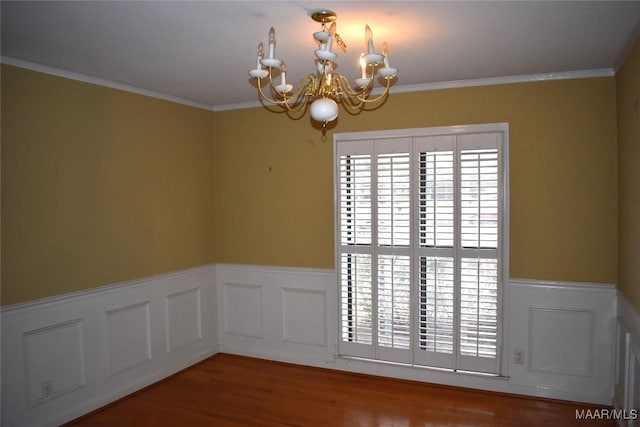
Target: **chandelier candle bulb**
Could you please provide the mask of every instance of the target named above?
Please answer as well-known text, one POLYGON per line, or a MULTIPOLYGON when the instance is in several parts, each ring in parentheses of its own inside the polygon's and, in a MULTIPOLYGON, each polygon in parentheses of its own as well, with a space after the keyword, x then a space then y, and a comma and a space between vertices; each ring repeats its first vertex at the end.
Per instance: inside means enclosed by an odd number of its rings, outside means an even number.
POLYGON ((279 93, 283 95, 288 93, 293 89, 292 85, 286 83, 286 66, 284 62, 282 62, 282 64, 280 68, 280 84, 275 87, 275 88, 279 93))
POLYGON ((360 60, 361 75, 361 79, 366 79, 366 66, 367 66, 364 53, 361 53, 360 60))
POLYGON ((333 40, 336 34, 336 24, 337 23, 333 22, 329 29, 329 35, 327 39, 327 50, 331 52, 333 40))
POLYGON ((263 58, 263 44, 261 41, 258 45, 257 54, 257 61, 256 70, 261 70, 262 68, 261 61, 263 58))
POLYGON ((368 54, 373 54, 374 52, 374 47, 372 35, 372 31, 368 25, 366 25, 365 28, 365 39, 367 40, 368 50, 368 54))
POLYGON ((384 67, 389 68, 389 61, 388 56, 389 58, 388 50, 388 46, 386 42, 384 42, 383 45, 384 66, 384 67))
POLYGON ((266 77, 268 72, 262 68, 263 52, 263 42, 259 42, 257 50, 257 59, 256 68, 249 71, 249 75, 253 78, 258 78, 258 79, 266 77))
POLYGON ((275 51, 275 31, 274 27, 271 27, 269 33, 269 54, 268 58, 270 59, 274 59, 275 51))

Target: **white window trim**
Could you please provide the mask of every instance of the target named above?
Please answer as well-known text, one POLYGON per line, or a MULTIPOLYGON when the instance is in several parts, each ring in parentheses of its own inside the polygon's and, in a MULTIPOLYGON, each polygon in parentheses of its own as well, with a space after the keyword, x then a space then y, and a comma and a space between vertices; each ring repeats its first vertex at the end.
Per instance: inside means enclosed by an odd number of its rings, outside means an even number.
MULTIPOLYGON (((413 128, 373 131, 335 133, 333 137, 333 153, 332 157, 334 182, 334 263, 336 270, 336 277, 339 277, 340 256, 339 213, 336 208, 339 195, 336 183, 339 179, 339 174, 337 158, 338 152, 338 143, 346 141, 368 140, 366 139, 376 140, 388 138, 418 137, 427 136, 473 134, 488 132, 502 134, 501 158, 503 195, 502 200, 502 206, 501 239, 499 253, 499 258, 502 265, 500 297, 499 301, 501 320, 498 325, 499 344, 498 357, 500 375, 506 375, 509 360, 507 352, 509 346, 507 330, 509 321, 506 303, 509 299, 508 293, 510 238, 510 197, 509 178, 510 174, 509 165, 509 126, 508 122, 496 123, 445 126, 420 128, 413 128)), ((341 322, 337 321, 337 336, 339 341, 341 336, 341 322)), ((340 284, 336 280, 336 285, 338 294, 337 303, 340 304, 339 289, 340 284)), ((336 314, 340 317, 341 309, 338 305, 336 314)), ((388 363, 381 359, 379 363, 388 363)), ((369 358, 367 354, 361 357, 369 358)), ((421 369, 426 367, 420 364, 421 369)))

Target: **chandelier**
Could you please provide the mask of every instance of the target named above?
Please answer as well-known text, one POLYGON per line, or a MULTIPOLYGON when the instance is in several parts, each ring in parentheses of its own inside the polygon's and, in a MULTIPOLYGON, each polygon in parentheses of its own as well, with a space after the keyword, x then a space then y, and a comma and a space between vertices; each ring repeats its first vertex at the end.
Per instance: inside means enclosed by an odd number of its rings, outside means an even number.
POLYGON ((259 96, 262 100, 274 105, 287 113, 304 112, 309 104, 311 118, 320 123, 324 135, 327 129, 327 123, 334 121, 338 116, 338 103, 342 103, 349 112, 356 114, 364 109, 365 105, 378 102, 382 103, 388 95, 392 80, 397 76, 398 70, 389 66, 389 59, 387 43, 383 43, 383 53, 375 53, 372 32, 369 26, 364 27, 367 52, 360 55, 361 76, 354 80, 355 86, 351 85, 346 77, 335 71, 337 54, 332 49, 334 43, 346 53, 346 44, 336 32, 336 14, 329 10, 317 10, 310 13, 311 18, 322 25, 320 31, 313 33, 313 37, 318 43, 315 53, 316 70, 303 78, 296 89, 286 81, 286 64, 275 56, 275 31, 272 26, 269 32, 267 56, 265 58, 263 43, 258 44, 256 68, 249 71, 249 75, 257 80, 256 84, 259 96), (384 88, 380 94, 372 96, 376 76, 380 78, 384 88), (268 90, 263 89, 264 80, 268 81, 268 90))

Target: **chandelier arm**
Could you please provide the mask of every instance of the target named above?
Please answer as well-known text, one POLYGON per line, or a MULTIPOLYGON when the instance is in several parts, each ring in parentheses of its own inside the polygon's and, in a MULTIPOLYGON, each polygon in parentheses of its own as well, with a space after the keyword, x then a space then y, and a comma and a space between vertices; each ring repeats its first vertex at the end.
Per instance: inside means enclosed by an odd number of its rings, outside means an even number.
POLYGON ((296 93, 297 96, 304 91, 304 97, 310 97, 315 96, 317 89, 316 89, 319 84, 319 79, 315 73, 310 73, 302 79, 299 87, 296 93))
MULTIPOLYGON (((368 98, 365 96, 371 93, 371 89, 373 85, 373 78, 369 84, 366 88, 359 92, 354 91, 350 86, 348 80, 344 76, 340 75, 341 86, 342 86, 350 101, 353 101, 354 99, 358 100, 357 104, 367 104, 379 101, 387 96, 391 87, 391 78, 384 78, 388 82, 384 87, 384 91, 379 95, 374 98, 368 98)), ((352 104, 355 105, 356 103, 352 104)))
POLYGON ((359 100, 364 103, 373 103, 378 101, 386 97, 388 94, 390 90, 391 80, 391 78, 386 78, 384 79, 388 81, 387 82, 383 92, 381 94, 374 98, 370 99, 365 99, 358 97, 359 100))
POLYGON ((308 95, 307 95, 301 91, 296 91, 295 95, 288 99, 288 101, 295 99, 295 101, 291 103, 288 102, 285 104, 284 105, 287 111, 290 112, 297 113, 306 109, 309 99, 308 95))
POLYGON ((351 87, 347 79, 340 74, 337 80, 337 84, 340 89, 340 98, 344 106, 349 108, 354 111, 360 110, 364 106, 364 102, 362 102, 361 96, 366 95, 367 91, 366 88, 358 92, 354 91, 351 87))
POLYGON ((359 98, 363 95, 368 92, 368 88, 372 86, 371 82, 364 88, 359 91, 354 90, 346 77, 339 73, 335 73, 337 76, 340 83, 339 85, 342 90, 344 94, 352 98, 359 98))
POLYGON ((283 99, 280 101, 276 101, 270 100, 270 102, 275 103, 284 107, 289 111, 291 111, 290 105, 289 103, 289 99, 286 94, 281 93, 275 89, 276 85, 273 80, 272 67, 269 67, 268 82, 271 94, 279 96, 283 99))
POLYGON ((290 96, 286 98, 287 102, 284 106, 290 112, 294 112, 296 113, 305 110, 310 98, 313 94, 313 92, 317 79, 314 74, 310 73, 301 80, 297 90, 290 96), (296 100, 290 104, 289 100, 296 100))
MULTIPOLYGON (((275 100, 266 95, 262 89, 260 82, 261 80, 262 79, 258 78, 257 86, 259 94, 260 97, 270 103, 276 105, 283 106, 288 106, 288 101, 287 99, 281 100, 275 100)), ((273 90, 273 86, 270 86, 272 90, 273 90)))
MULTIPOLYGON (((314 78, 314 74, 308 74, 301 82, 298 88, 290 97, 284 96, 282 100, 277 100, 270 97, 265 94, 261 86, 259 78, 257 86, 260 97, 269 103, 280 106, 289 111, 299 111, 305 108, 308 101, 307 98, 308 94, 302 92, 306 91, 310 84, 313 84, 314 78), (294 98, 296 101, 292 103, 290 101, 294 98), (301 95, 305 97, 299 100, 301 95)), ((269 80, 269 85, 272 92, 282 96, 279 92, 275 90, 271 77, 269 80)))

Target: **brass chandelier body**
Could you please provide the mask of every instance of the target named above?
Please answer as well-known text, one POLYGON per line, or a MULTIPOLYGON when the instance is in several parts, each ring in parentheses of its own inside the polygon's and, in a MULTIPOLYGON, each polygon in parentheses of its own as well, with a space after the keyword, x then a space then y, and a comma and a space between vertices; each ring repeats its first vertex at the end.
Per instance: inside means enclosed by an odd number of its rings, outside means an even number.
POLYGON ((337 54, 332 51, 333 42, 346 52, 346 44, 336 32, 336 14, 328 10, 318 10, 311 13, 311 18, 321 24, 321 30, 312 35, 319 44, 315 52, 317 70, 305 76, 300 82, 295 90, 286 81, 286 66, 282 60, 275 58, 275 29, 270 28, 268 50, 265 58, 262 42, 258 46, 258 51, 256 68, 249 71, 250 77, 255 78, 259 96, 265 102, 280 107, 284 112, 303 113, 309 105, 312 119, 321 124, 323 133, 326 132, 327 124, 338 117, 338 101, 351 113, 357 113, 363 110, 365 105, 382 101, 387 97, 393 79, 397 76, 398 70, 389 66, 387 46, 384 42, 383 54, 374 52, 372 33, 368 25, 365 29, 365 36, 368 49, 366 53, 362 53, 360 58, 361 76, 355 80, 355 89, 346 77, 335 71, 337 54), (383 92, 371 98, 376 76, 381 78, 384 84, 383 92), (268 81, 269 91, 263 90, 264 80, 268 81), (276 83, 279 75, 280 82, 276 83))

